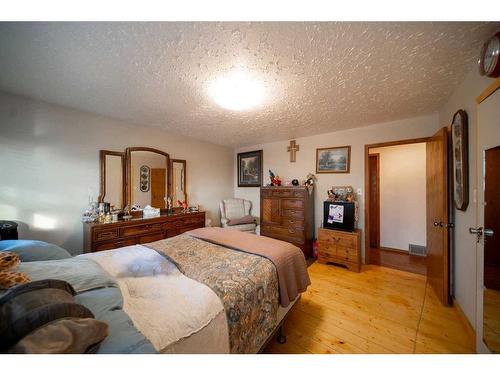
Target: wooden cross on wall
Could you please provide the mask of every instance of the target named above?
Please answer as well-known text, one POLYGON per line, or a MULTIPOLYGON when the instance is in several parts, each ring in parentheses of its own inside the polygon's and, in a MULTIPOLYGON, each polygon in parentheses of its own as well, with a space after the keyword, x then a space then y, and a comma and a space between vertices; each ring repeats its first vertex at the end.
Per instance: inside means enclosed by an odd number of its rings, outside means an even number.
POLYGON ((297 145, 295 140, 291 140, 290 142, 290 146, 287 147, 287 152, 290 152, 290 162, 295 162, 296 160, 296 152, 299 151, 299 145, 297 145))

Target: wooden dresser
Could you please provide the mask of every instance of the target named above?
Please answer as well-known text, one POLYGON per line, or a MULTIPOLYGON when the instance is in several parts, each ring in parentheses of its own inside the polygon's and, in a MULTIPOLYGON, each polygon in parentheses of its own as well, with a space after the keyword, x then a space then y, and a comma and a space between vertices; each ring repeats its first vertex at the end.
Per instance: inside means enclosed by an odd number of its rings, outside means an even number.
POLYGON ((129 220, 105 224, 95 223, 84 223, 84 252, 93 252, 106 250, 138 244, 142 244, 172 237, 187 231, 205 226, 205 212, 167 215, 151 218, 136 218, 129 220))
POLYGON ((261 208, 260 216, 261 224, 260 231, 261 235, 289 242, 301 248, 306 257, 310 256, 314 234, 314 196, 312 192, 311 195, 306 187, 262 187, 260 192, 261 208))
POLYGON ((319 228, 319 236, 318 263, 326 263, 330 262, 345 265, 350 271, 360 272, 361 260, 361 232, 358 228, 351 232, 328 229, 323 228, 319 228))

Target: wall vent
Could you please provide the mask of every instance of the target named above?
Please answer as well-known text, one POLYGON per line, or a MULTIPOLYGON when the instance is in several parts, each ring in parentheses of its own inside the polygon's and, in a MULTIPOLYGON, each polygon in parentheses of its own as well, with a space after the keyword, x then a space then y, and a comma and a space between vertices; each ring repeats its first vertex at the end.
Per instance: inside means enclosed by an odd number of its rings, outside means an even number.
POLYGON ((426 256, 426 246, 424 246, 413 244, 409 244, 409 254, 412 255, 422 256, 426 256))

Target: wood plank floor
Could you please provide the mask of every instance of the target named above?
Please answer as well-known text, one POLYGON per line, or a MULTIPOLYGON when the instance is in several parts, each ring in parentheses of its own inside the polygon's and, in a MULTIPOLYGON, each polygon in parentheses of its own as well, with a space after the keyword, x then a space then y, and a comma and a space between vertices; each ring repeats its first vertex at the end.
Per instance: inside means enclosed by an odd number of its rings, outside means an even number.
POLYGON ((426 258, 422 256, 411 255, 407 252, 375 248, 370 248, 370 263, 409 272, 417 273, 422 275, 426 275, 426 258))
POLYGON ((336 266, 314 263, 308 268, 312 284, 290 313, 285 325, 287 340, 286 344, 279 344, 273 339, 265 349, 265 353, 430 353, 474 353, 474 338, 469 335, 456 308, 442 306, 431 288, 427 285, 425 276, 373 265, 363 266, 362 273, 355 273, 336 266))

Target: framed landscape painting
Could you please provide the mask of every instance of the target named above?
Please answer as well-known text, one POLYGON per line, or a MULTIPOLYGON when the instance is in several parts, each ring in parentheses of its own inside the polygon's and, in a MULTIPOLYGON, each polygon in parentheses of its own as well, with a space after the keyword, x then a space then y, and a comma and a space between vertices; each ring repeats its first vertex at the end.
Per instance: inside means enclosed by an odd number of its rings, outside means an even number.
POLYGON ((238 187, 259 187, 262 185, 263 171, 262 154, 263 156, 262 150, 257 150, 259 151, 255 151, 240 153, 239 152, 237 156, 238 172, 238 187))
POLYGON ((316 173, 350 173, 350 162, 351 146, 343 146, 341 147, 337 147, 321 148, 317 149, 316 154, 316 173))

